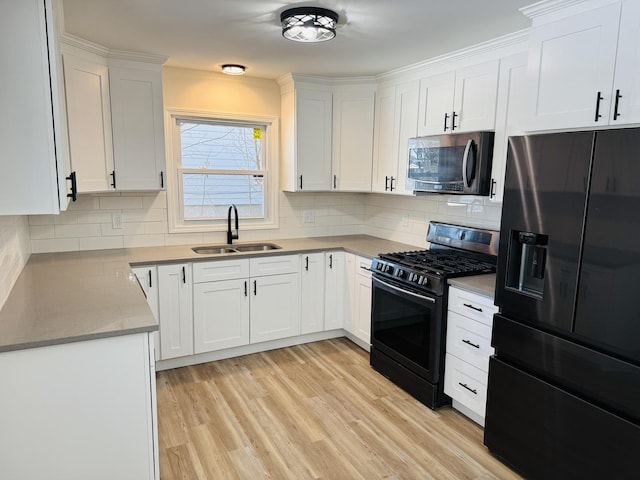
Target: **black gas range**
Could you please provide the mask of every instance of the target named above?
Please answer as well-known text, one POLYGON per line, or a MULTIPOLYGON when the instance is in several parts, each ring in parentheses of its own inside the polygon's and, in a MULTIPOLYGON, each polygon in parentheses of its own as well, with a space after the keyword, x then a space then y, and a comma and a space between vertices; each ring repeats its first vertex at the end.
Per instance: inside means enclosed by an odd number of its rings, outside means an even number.
POLYGON ((430 250, 411 251, 381 254, 372 261, 372 316, 371 353, 370 360, 372 367, 432 409, 450 403, 443 391, 447 300, 447 280, 456 277, 492 273, 496 272, 496 259, 499 233, 495 231, 435 222, 430 222, 426 239, 430 244, 430 250))

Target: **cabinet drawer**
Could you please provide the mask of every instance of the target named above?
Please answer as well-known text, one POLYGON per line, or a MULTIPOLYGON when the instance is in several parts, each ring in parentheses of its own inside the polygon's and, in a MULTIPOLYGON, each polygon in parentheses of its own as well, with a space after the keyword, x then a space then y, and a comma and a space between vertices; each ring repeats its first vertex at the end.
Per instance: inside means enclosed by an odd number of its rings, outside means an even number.
POLYGON ((493 298, 459 289, 454 287, 449 287, 449 310, 460 314, 485 324, 491 326, 493 314, 498 312, 498 307, 494 306, 493 298))
POLYGON ((276 256, 253 258, 250 259, 250 271, 251 277, 293 273, 299 273, 299 255, 284 255, 282 256, 276 256))
POLYGON ((193 273, 194 283, 199 283, 212 281, 229 280, 249 277, 249 259, 237 259, 233 260, 225 260, 193 263, 193 273))
POLYGON ((449 310, 447 320, 446 352, 455 356, 486 372, 488 371, 489 358, 494 352, 491 343, 492 328, 485 324, 476 321, 449 310))
POLYGON ((444 392, 455 400, 483 418, 485 417, 487 384, 488 374, 459 359, 453 355, 447 354, 445 366, 445 379, 444 392))

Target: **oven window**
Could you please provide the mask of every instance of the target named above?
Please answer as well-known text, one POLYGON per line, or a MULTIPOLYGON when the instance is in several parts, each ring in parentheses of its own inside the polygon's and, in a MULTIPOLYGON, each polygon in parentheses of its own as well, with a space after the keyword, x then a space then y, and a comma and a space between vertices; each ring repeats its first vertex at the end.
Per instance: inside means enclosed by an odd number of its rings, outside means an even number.
POLYGON ((396 354, 409 360, 421 370, 417 373, 429 376, 432 380, 436 380, 437 373, 434 366, 439 354, 438 327, 440 302, 434 303, 408 294, 404 294, 374 281, 372 312, 372 333, 374 345, 384 346, 385 350, 391 350, 396 354))
POLYGON ((411 179, 429 182, 462 182, 462 165, 465 148, 466 145, 453 146, 415 147, 409 149, 409 168, 408 175, 411 179))

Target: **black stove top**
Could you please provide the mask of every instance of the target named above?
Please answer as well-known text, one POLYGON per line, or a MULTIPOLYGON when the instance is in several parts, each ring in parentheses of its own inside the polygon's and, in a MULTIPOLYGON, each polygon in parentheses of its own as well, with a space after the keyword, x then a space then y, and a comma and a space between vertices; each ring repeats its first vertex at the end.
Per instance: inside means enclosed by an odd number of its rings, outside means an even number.
POLYGON ((434 246, 429 250, 424 250, 388 253, 380 254, 372 263, 374 278, 424 293, 443 295, 446 288, 446 280, 450 278, 480 274, 495 273, 497 260, 495 248, 497 244, 497 232, 453 225, 431 222, 427 239, 434 246))

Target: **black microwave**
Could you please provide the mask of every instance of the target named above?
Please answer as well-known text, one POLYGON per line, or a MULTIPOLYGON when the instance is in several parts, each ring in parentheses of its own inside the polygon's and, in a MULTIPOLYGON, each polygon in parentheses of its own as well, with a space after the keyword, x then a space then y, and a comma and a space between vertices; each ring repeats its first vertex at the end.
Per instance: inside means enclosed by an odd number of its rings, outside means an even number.
POLYGON ((409 139, 408 150, 407 188, 417 194, 426 193, 441 193, 488 196, 490 192, 491 182, 491 169, 493 152, 494 132, 482 131, 465 133, 428 136, 409 139))

